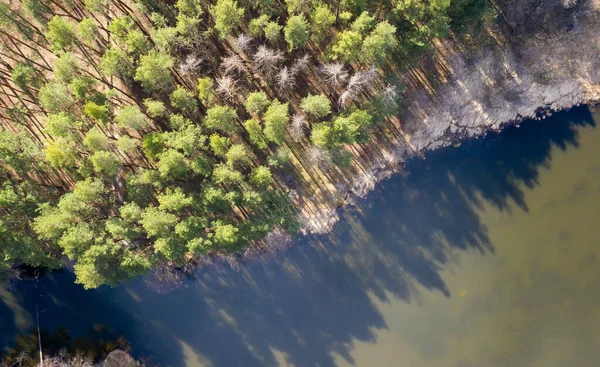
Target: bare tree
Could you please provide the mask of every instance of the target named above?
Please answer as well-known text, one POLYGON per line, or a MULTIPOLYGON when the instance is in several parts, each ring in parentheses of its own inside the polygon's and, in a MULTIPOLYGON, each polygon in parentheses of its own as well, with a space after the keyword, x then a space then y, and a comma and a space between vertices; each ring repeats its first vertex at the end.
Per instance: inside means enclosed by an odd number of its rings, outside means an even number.
POLYGON ((374 83, 377 76, 377 72, 375 68, 370 68, 370 69, 358 71, 358 72, 351 76, 347 86, 344 92, 340 96, 338 100, 338 104, 343 107, 347 105, 351 101, 356 101, 360 98, 360 93, 369 88, 373 86, 374 83))
POLYGON ((260 45, 256 53, 252 57, 254 65, 257 71, 268 77, 272 76, 275 71, 277 67, 284 59, 283 53, 280 51, 271 49, 263 45, 260 45))
POLYGON ((398 102, 398 98, 399 96, 398 92, 397 87, 390 84, 387 84, 385 88, 383 89, 382 94, 384 103, 389 107, 396 106, 398 102))
POLYGON ((225 73, 229 73, 234 72, 242 74, 248 71, 248 69, 243 60, 240 56, 235 54, 231 54, 223 58, 221 62, 221 67, 225 73))
POLYGON ((178 69, 179 73, 186 76, 191 75, 192 77, 204 59, 196 54, 189 54, 182 63, 179 64, 178 69))
POLYGON ((305 128, 307 124, 306 119, 301 114, 296 114, 292 116, 288 129, 291 136, 294 142, 299 142, 305 138, 306 134, 305 128))
POLYGON ((276 84, 280 95, 285 96, 289 95, 292 90, 295 86, 296 82, 295 81, 295 74, 292 69, 290 69, 285 65, 279 72, 276 76, 276 84))
POLYGON ((249 50, 251 42, 252 42, 253 38, 243 33, 241 33, 234 39, 233 44, 234 48, 239 52, 246 52, 249 50))
POLYGON ((325 75, 323 79, 325 83, 330 84, 337 87, 341 86, 348 78, 348 73, 345 69, 343 64, 339 63, 329 63, 324 65, 320 68, 322 73, 325 75))
POLYGON ((305 154, 307 161, 311 164, 321 167, 327 167, 331 165, 331 158, 329 153, 323 149, 319 147, 310 145, 307 149, 305 154))
POLYGON ((234 95, 237 90, 237 81, 230 76, 226 76, 220 77, 216 79, 217 85, 216 91, 227 99, 230 100, 234 98, 234 95))
POLYGON ((291 68, 293 74, 297 74, 299 72, 308 71, 308 69, 310 62, 310 57, 307 53, 301 57, 295 60, 291 68))

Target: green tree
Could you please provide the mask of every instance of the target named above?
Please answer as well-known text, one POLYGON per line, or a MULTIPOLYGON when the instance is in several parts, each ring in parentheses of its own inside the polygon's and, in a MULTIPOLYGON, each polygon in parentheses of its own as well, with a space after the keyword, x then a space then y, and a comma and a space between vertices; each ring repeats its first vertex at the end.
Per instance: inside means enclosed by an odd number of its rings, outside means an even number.
POLYGON ((172 180, 185 178, 190 171, 189 163, 183 154, 173 149, 169 149, 164 152, 158 155, 159 159, 156 165, 159 173, 162 178, 172 180))
POLYGON ((223 164, 218 164, 214 167, 213 174, 213 179, 215 183, 220 184, 239 184, 243 182, 243 175, 238 171, 223 164))
POLYGON ((149 91, 154 91, 165 90, 170 86, 172 82, 170 69, 173 67, 174 63, 173 59, 167 54, 152 50, 148 54, 141 57, 140 61, 135 73, 134 79, 140 82, 145 89, 149 91))
POLYGON ((362 55, 367 62, 375 64, 381 65, 385 59, 389 56, 396 47, 398 43, 395 33, 396 33, 396 27, 392 26, 388 22, 384 21, 385 22, 378 23, 374 30, 364 39, 362 49, 362 55))
POLYGON ((77 25, 76 33, 79 38, 84 44, 91 45, 97 40, 98 34, 98 27, 96 23, 93 19, 89 18, 83 18, 77 25))
POLYGON ((311 38, 316 42, 320 42, 326 39, 329 34, 329 29, 335 22, 336 17, 331 11, 327 5, 317 5, 313 10, 311 14, 311 38))
POLYGON ((78 159, 77 153, 75 148, 70 142, 63 138, 59 138, 53 141, 48 142, 45 148, 45 160, 49 162, 53 167, 60 168, 69 168, 74 167, 78 159))
POLYGON ((251 164, 251 160, 250 153, 246 147, 242 144, 233 144, 230 148, 225 155, 227 160, 227 164, 232 167, 235 165, 243 166, 247 166, 251 164))
POLYGON ((246 99, 245 105, 246 109, 249 113, 260 117, 267 107, 269 106, 270 102, 265 92, 261 91, 257 91, 250 93, 246 99))
POLYGON ((282 104, 276 98, 270 105, 264 115, 264 121, 265 125, 264 132, 265 137, 270 141, 279 144, 284 141, 285 132, 289 119, 288 103, 282 104))
POLYGON ((185 208, 190 207, 194 205, 194 201, 193 197, 185 194, 181 188, 174 188, 176 189, 167 188, 165 192, 157 195, 157 199, 159 203, 159 209, 169 211, 167 212, 177 213, 181 211, 185 208))
POLYGON ((171 93, 170 98, 171 105, 185 114, 190 115, 197 113, 198 109, 198 104, 193 94, 183 87, 179 85, 176 90, 171 93))
POLYGON ((75 124, 74 120, 72 116, 63 112, 57 114, 49 114, 47 118, 46 126, 46 130, 54 137, 67 138, 75 124))
POLYGON ((259 16, 259 17, 251 19, 248 26, 250 35, 254 37, 260 37, 264 34, 264 30, 266 26, 269 21, 269 16, 265 14, 263 14, 259 16))
POLYGON ((58 83, 49 83, 40 88, 38 97, 41 106, 52 113, 57 113, 61 111, 67 111, 75 102, 68 90, 66 85, 58 83))
POLYGON ((115 116, 115 120, 119 125, 123 127, 127 127, 137 131, 142 131, 149 127, 149 122, 147 118, 140 110, 136 105, 126 105, 121 107, 116 111, 115 116))
POLYGON ((214 229, 214 242, 219 246, 231 246, 235 245, 238 241, 239 237, 238 235, 239 229, 231 224, 225 224, 222 220, 218 220, 211 223, 211 225, 214 229))
POLYGON ((286 25, 284 29, 284 37, 288 45, 289 50, 293 50, 304 46, 308 40, 309 35, 308 30, 308 24, 306 20, 303 15, 294 15, 289 18, 286 25))
POLYGON ((217 98, 215 93, 214 86, 214 82, 210 77, 206 77, 198 79, 198 85, 197 87, 200 100, 204 106, 210 106, 215 103, 217 98))
POLYGON ((273 180, 271 172, 269 168, 264 166, 258 166, 251 171, 250 178, 250 183, 262 189, 267 188, 271 184, 273 180))
POLYGON ((116 76, 126 80, 132 77, 134 71, 133 60, 125 51, 117 48, 107 48, 101 58, 99 66, 100 70, 107 76, 116 76))
POLYGON ((105 151, 96 151, 90 158, 95 171, 108 177, 115 177, 119 172, 122 166, 122 162, 119 156, 114 153, 105 151))
POLYGON ((281 36, 281 30, 283 27, 276 22, 269 22, 265 25, 264 30, 265 38, 270 42, 274 44, 276 44, 279 40, 281 36))
POLYGON ((110 144, 111 146, 110 139, 97 127, 95 126, 87 132, 85 136, 83 141, 83 145, 89 150, 93 152, 110 149, 110 144))
POLYGON ((153 118, 161 117, 165 115, 167 111, 166 110, 164 103, 156 100, 149 99, 145 99, 144 102, 144 106, 146 107, 146 111, 149 116, 153 118))
POLYGON ((220 130, 224 132, 234 132, 240 129, 237 123, 237 112, 232 108, 228 106, 216 105, 207 110, 207 113, 203 123, 206 128, 210 130, 220 130))
POLYGON ((118 138, 117 142, 117 146, 119 150, 127 154, 132 155, 137 153, 138 151, 138 147, 137 140, 129 137, 127 136, 122 136, 118 138))
POLYGON ((333 131, 330 123, 319 123, 314 125, 311 134, 310 139, 313 144, 318 147, 327 149, 331 147, 334 142, 333 135, 333 131))
POLYGON ((71 21, 59 16, 54 16, 47 24, 48 29, 45 35, 46 39, 51 43, 51 47, 54 51, 67 50, 77 41, 76 34, 76 24, 71 21))
POLYGON ((151 206, 144 209, 141 215, 140 223, 149 237, 154 237, 158 238, 168 236, 177 222, 177 216, 164 210, 162 210, 156 207, 151 206))
POLYGON ((360 16, 352 23, 351 28, 352 31, 356 32, 362 36, 366 35, 373 27, 373 25, 375 22, 375 18, 369 15, 369 14, 366 10, 360 14, 360 16))
POLYGON ((243 8, 238 7, 237 1, 233 0, 217 0, 216 4, 209 9, 215 21, 215 28, 219 33, 219 37, 222 39, 226 38, 233 30, 241 24, 245 11, 243 8))
POLYGON ((354 60, 358 55, 362 42, 362 38, 360 34, 351 30, 347 30, 337 34, 336 40, 332 47, 333 59, 340 60, 346 62, 350 62, 354 60))
POLYGON ((329 99, 324 95, 313 95, 309 94, 308 96, 303 98, 300 105, 304 113, 308 115, 313 118, 318 119, 325 117, 331 113, 331 104, 329 99))
POLYGON ((94 102, 90 101, 84 105, 83 113, 92 118, 98 122, 105 123, 110 116, 110 112, 107 105, 99 105, 94 102))
POLYGON ((215 133, 210 136, 210 146, 215 155, 220 156, 224 156, 231 145, 231 142, 230 138, 221 136, 219 134, 215 133))
POLYGON ((261 125, 259 121, 255 119, 250 119, 245 122, 244 126, 249 135, 250 144, 251 143, 260 149, 266 149, 268 146, 268 142, 263 133, 261 125))
POLYGON ((70 52, 65 52, 56 60, 53 66, 54 75, 56 81, 68 83, 76 76, 79 70, 78 62, 74 56, 70 52))

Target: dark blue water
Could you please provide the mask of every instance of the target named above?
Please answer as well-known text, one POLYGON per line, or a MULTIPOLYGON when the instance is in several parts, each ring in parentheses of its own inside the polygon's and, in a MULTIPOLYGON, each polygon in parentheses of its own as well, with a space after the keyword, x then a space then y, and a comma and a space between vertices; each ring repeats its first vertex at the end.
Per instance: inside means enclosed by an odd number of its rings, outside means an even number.
MULTIPOLYGON (((331 235, 299 239, 292 248, 278 255, 269 263, 256 265, 236 271, 209 267, 200 270, 196 279, 187 282, 187 287, 167 294, 157 294, 149 290, 141 280, 116 287, 85 291, 68 271, 45 275, 35 287, 34 282, 13 282, 10 291, 0 292, 0 345, 6 348, 14 345, 17 333, 27 331, 34 325, 32 316, 37 298, 42 308, 41 326, 49 331, 65 325, 73 335, 87 334, 95 325, 103 325, 114 333, 122 334, 131 342, 134 354, 150 356, 161 365, 267 366, 285 364, 301 366, 332 366, 346 363, 363 365, 370 352, 384 358, 389 349, 368 351, 366 345, 380 346, 386 332, 397 333, 402 307, 415 307, 414 312, 432 312, 426 305, 429 295, 450 304, 467 292, 459 294, 446 273, 451 262, 454 272, 462 272, 452 259, 462 253, 482 259, 494 259, 502 243, 495 240, 480 210, 490 208, 508 217, 516 210, 527 214, 529 207, 526 191, 542 189, 540 174, 552 169, 554 152, 574 153, 582 142, 582 132, 596 131, 592 116, 587 108, 579 108, 540 122, 528 122, 482 139, 465 142, 460 147, 443 149, 408 163, 405 175, 399 175, 380 185, 355 209, 347 210, 331 235), (384 305, 399 307, 393 311, 384 305)), ((476 365, 463 362, 473 359, 466 355, 463 360, 445 351, 446 361, 439 353, 445 349, 441 340, 418 352, 445 365, 476 365)), ((379 361, 380 365, 404 365, 390 358, 379 361)), ((398 351, 407 346, 398 344, 398 351)))

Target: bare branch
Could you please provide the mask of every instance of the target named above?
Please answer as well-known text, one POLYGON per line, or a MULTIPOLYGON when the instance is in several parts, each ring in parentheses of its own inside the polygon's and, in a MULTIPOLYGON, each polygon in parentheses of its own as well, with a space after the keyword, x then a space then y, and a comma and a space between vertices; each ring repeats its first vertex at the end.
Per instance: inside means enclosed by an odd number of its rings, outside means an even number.
POLYGON ((296 114, 292 116, 290 124, 288 128, 290 135, 294 142, 299 142, 303 140, 306 136, 306 132, 305 128, 307 124, 306 119, 301 114, 296 114))
POLYGON ((239 55, 233 54, 223 58, 221 62, 221 67, 224 71, 226 73, 236 72, 242 74, 248 71, 248 69, 243 60, 239 55))
POLYGON ((327 167, 331 165, 331 158, 329 153, 321 148, 312 145, 307 148, 305 155, 309 163, 323 168, 327 167))
POLYGON ((295 87, 296 82, 295 81, 295 73, 286 66, 284 66, 276 76, 276 84, 279 92, 282 96, 286 96, 290 94, 291 90, 295 87))
POLYGON ((237 90, 237 81, 230 76, 227 75, 216 79, 217 85, 216 92, 224 96, 226 99, 231 100, 234 98, 234 95, 237 90))
POLYGON ((348 72, 344 69, 344 65, 340 63, 330 63, 322 66, 321 71, 324 75, 323 79, 325 83, 333 85, 334 87, 338 87, 342 85, 348 78, 348 72))
POLYGON ((263 45, 260 45, 256 53, 252 56, 255 69, 269 78, 275 71, 277 67, 284 59, 283 53, 278 50, 273 50, 263 45))
POLYGON ((253 38, 243 33, 241 33, 234 39, 234 43, 233 45, 235 49, 239 52, 245 52, 249 50, 251 42, 253 41, 253 38))

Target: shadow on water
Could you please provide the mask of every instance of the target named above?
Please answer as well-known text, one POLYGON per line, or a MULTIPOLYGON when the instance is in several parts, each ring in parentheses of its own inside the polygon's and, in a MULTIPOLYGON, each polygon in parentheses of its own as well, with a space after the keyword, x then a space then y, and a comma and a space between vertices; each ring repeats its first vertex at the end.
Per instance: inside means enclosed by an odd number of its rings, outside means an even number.
MULTIPOLYGON (((162 365, 182 366, 197 359, 206 365, 223 366, 275 366, 281 358, 297 366, 334 366, 333 353, 352 363, 351 351, 353 340, 375 342, 375 331, 386 328, 385 320, 374 303, 374 297, 384 301, 394 297, 410 302, 418 301, 418 286, 452 297, 440 274, 440 268, 452 261, 450 251, 455 249, 490 254, 495 250, 476 211, 487 201, 502 210, 508 210, 511 201, 527 212, 522 185, 531 188, 537 186, 539 171, 550 166, 553 145, 565 149, 578 146, 577 126, 595 125, 587 109, 581 108, 557 115, 543 122, 530 122, 484 139, 468 141, 458 148, 448 148, 427 154, 426 160, 408 162, 406 177, 397 176, 379 186, 360 206, 362 210, 347 211, 331 235, 302 239, 293 247, 266 264, 250 266, 237 272, 212 268, 202 269, 187 288, 164 295, 154 294, 138 282, 111 289, 84 291, 72 282, 74 277, 68 272, 48 276, 39 283, 45 310, 43 327, 51 328, 66 324, 75 336, 93 324, 104 324, 130 339, 134 351, 153 356, 162 365)), ((18 331, 9 308, 0 303, 2 326, 0 340, 5 346, 18 331)), ((31 283, 17 283, 23 309, 34 310, 36 290, 31 283)))

